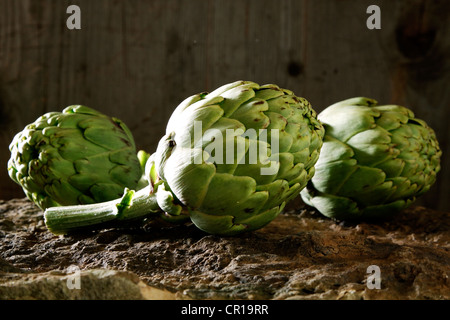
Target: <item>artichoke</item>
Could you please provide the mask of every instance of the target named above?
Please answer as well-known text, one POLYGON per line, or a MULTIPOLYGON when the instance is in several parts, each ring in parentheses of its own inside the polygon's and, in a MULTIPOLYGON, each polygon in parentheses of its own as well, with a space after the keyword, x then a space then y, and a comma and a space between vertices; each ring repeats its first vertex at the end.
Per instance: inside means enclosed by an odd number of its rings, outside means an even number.
POLYGON ((339 220, 382 218, 387 217, 407 207, 432 186, 440 169, 440 157, 442 153, 434 132, 423 120, 415 118, 414 113, 406 107, 395 105, 378 105, 376 100, 361 97, 346 100, 330 106, 320 113, 318 117, 325 127, 324 143, 316 168, 316 173, 305 189, 301 191, 301 196, 305 203, 314 207, 324 215, 339 220))
POLYGON ((122 221, 147 217, 156 214, 169 221, 185 221, 189 219, 200 229, 211 234, 232 235, 261 228, 275 218, 283 209, 286 203, 297 196, 314 174, 314 166, 319 157, 324 130, 309 102, 296 96, 290 91, 271 84, 261 86, 251 81, 239 81, 222 86, 210 93, 202 93, 187 98, 176 108, 168 122, 165 135, 161 138, 156 151, 147 162, 148 187, 138 192, 127 190, 121 199, 99 205, 49 209, 45 215, 47 227, 55 233, 64 233, 74 228, 116 220, 122 221))
POLYGON ((38 118, 35 122, 28 125, 14 137, 10 145, 11 156, 8 162, 8 173, 15 182, 21 185, 27 197, 43 210, 49 207, 103 202, 120 197, 123 193, 124 188, 135 188, 142 175, 142 168, 137 156, 135 145, 131 132, 122 121, 112 118, 85 106, 76 105, 67 107, 61 112, 49 112, 38 118))

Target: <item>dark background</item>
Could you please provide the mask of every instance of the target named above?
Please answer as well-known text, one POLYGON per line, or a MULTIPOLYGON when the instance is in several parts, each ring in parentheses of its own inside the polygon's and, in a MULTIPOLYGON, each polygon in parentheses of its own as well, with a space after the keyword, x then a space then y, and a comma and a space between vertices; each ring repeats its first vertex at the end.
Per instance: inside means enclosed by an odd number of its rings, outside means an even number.
POLYGON ((8 146, 14 135, 46 111, 59 111, 71 104, 84 104, 123 120, 133 132, 138 148, 154 151, 172 111, 184 98, 199 92, 210 91, 223 84, 237 80, 251 80, 261 84, 274 83, 308 99, 318 113, 333 102, 356 96, 366 96, 378 100, 380 104, 396 103, 409 107, 435 130, 443 152, 442 167, 437 183, 416 203, 440 210, 450 210, 449 180, 450 176, 449 140, 450 90, 450 0, 183 0, 72 0, 0 0, 0 169, 0 199, 25 196, 20 187, 12 182, 7 174, 8 146), (381 8, 381 30, 370 30, 366 27, 367 7, 373 3, 381 8), (81 30, 68 30, 66 8, 73 3, 81 8, 81 30))

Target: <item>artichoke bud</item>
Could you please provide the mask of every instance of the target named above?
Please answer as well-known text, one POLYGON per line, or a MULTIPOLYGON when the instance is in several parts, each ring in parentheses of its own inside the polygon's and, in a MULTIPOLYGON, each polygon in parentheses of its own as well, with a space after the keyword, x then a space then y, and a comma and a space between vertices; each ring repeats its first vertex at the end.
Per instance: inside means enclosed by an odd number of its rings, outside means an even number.
MULTIPOLYGON (((165 136, 160 140, 156 152, 152 156, 154 163, 146 168, 154 167, 159 179, 164 181, 163 185, 158 186, 157 195, 160 189, 163 195, 158 201, 158 205, 167 207, 166 215, 179 215, 179 204, 188 210, 191 219, 196 226, 205 231, 214 234, 231 235, 260 228, 274 219, 283 209, 286 203, 299 194, 314 173, 314 165, 318 159, 324 133, 324 129, 308 101, 294 95, 292 91, 280 88, 273 84, 261 86, 256 83, 248 81, 239 81, 222 86, 210 93, 203 93, 189 97, 176 108, 168 122, 165 136)), ((154 176, 151 180, 156 181, 154 176)))
POLYGON ((142 174, 142 168, 136 153, 134 140, 129 129, 122 121, 107 116, 91 108, 77 105, 65 108, 62 112, 50 112, 43 115, 34 122, 28 125, 14 137, 10 145, 11 156, 8 163, 8 171, 11 178, 17 183, 21 185, 26 195, 42 209, 50 207, 103 202, 115 199, 121 196, 125 188, 135 189, 142 174))
POLYGON ((385 217, 404 209, 413 203, 417 197, 426 192, 436 180, 436 176, 440 169, 440 158, 442 153, 434 132, 423 120, 415 118, 414 113, 406 107, 395 105, 378 105, 374 99, 359 97, 339 102, 323 110, 318 117, 324 125, 326 134, 320 156, 315 168, 315 174, 301 194, 304 201, 308 204, 315 207, 326 216, 341 220, 359 219, 385 217))

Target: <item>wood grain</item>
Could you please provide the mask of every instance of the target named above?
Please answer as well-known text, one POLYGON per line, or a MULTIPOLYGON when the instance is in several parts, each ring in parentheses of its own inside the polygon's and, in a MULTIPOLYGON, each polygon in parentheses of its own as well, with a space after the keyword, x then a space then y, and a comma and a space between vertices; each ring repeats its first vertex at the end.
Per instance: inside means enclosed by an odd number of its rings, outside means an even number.
MULTIPOLYGON (((443 211, 450 209, 449 191, 450 159, 445 151, 449 147, 450 85, 450 2, 423 0, 363 0, 359 1, 343 0, 243 0, 239 1, 211 0, 135 0, 131 1, 109 0, 54 1, 50 0, 0 0, 0 168, 5 168, 9 153, 8 146, 14 134, 46 111, 59 110, 70 104, 85 104, 124 120, 132 130, 139 148, 153 151, 164 130, 166 121, 177 104, 192 94, 213 89, 227 82, 242 79, 265 83, 275 83, 309 99, 318 113, 331 103, 354 96, 369 96, 382 103, 398 103, 409 107, 435 130, 443 150, 442 167, 437 183, 418 203, 443 211), (66 29, 66 7, 74 3, 81 8, 82 30, 66 29), (372 4, 380 5, 382 15, 382 30, 366 29, 367 7, 372 4)), ((9 178, 5 169, 0 169, 0 198, 22 197, 23 193, 9 178)))

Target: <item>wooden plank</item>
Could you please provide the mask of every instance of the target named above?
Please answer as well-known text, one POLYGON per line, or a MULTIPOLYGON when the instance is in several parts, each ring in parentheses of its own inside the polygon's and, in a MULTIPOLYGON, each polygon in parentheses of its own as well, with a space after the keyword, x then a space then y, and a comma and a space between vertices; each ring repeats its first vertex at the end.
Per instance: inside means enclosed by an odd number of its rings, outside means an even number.
MULTIPOLYGON (((138 147, 153 151, 165 128, 166 121, 177 104, 190 95, 215 88, 227 82, 243 79, 264 83, 275 83, 309 99, 318 113, 331 103, 354 96, 370 96, 382 103, 396 103, 406 105, 436 130, 442 149, 449 149, 448 123, 450 99, 449 86, 450 41, 449 2, 422 0, 360 0, 321 0, 247 0, 237 1, 215 0, 154 0, 150 1, 78 0, 82 15, 82 30, 66 29, 66 8, 72 1, 32 0, 0 0, 0 167, 5 168, 9 153, 7 147, 15 133, 46 111, 59 110, 70 104, 85 104, 124 120, 134 133, 138 147), (382 13, 382 30, 367 30, 367 7, 373 4, 379 5, 382 13)), ((445 152, 437 184, 418 202, 433 208, 449 210, 450 159, 445 152)), ((4 170, 0 170, 0 199, 22 195, 20 188, 12 183, 4 170)))

